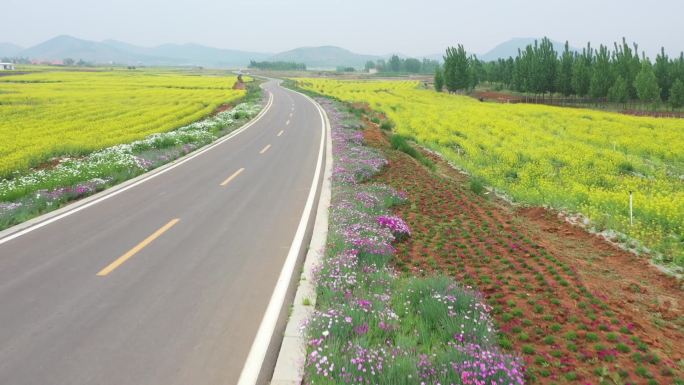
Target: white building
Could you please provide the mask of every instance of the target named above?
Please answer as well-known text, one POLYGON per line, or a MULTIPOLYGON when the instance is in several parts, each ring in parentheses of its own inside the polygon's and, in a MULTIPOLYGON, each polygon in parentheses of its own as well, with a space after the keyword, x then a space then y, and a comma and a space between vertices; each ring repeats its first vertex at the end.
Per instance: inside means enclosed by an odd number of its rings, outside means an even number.
POLYGON ((0 63, 0 71, 8 71, 15 70, 15 67, 13 63, 0 63))

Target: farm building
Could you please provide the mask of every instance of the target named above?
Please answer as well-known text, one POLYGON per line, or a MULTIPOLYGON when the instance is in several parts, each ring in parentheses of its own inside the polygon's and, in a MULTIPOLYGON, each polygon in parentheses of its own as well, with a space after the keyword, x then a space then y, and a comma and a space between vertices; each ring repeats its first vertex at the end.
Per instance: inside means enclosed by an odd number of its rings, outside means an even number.
POLYGON ((15 70, 15 67, 13 63, 0 63, 0 71, 15 70))

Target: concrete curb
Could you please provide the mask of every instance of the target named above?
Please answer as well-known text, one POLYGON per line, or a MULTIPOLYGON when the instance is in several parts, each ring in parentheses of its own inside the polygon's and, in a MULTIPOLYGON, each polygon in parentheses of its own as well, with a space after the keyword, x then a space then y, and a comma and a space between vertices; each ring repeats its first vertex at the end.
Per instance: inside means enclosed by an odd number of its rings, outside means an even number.
POLYGON ((239 134, 254 124, 264 116, 272 105, 273 95, 269 93, 269 99, 262 109, 259 114, 243 125, 232 132, 184 156, 157 168, 104 190, 100 192, 69 204, 59 209, 44 214, 4 230, 0 231, 0 244, 4 243, 31 231, 44 226, 69 215, 109 198, 168 171, 200 155, 205 152, 210 150, 239 134))
POLYGON ((326 126, 326 156, 325 167, 313 231, 308 251, 306 255, 302 273, 291 310, 291 314, 287 323, 275 368, 270 385, 301 385, 303 377, 303 367, 305 362, 306 346, 306 339, 302 332, 301 327, 306 320, 311 316, 315 308, 316 294, 316 287, 314 281, 314 268, 320 264, 324 255, 328 231, 328 220, 331 197, 332 151, 331 126, 324 109, 320 107, 325 114, 326 126))

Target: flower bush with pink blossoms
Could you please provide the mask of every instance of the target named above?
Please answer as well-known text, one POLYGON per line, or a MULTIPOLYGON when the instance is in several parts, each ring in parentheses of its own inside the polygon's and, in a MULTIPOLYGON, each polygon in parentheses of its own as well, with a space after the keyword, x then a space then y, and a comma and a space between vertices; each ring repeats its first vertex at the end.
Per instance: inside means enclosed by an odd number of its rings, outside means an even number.
POLYGON ((395 252, 393 243, 411 236, 411 231, 403 219, 392 214, 391 207, 406 202, 406 196, 387 186, 367 182, 388 163, 377 150, 363 146, 363 133, 357 129, 360 122, 344 111, 344 105, 325 99, 320 99, 331 119, 334 164, 328 243, 323 263, 316 271, 317 293, 317 309, 303 328, 308 340, 304 384, 385 384, 398 385, 419 384, 516 385, 525 383, 522 360, 501 350, 498 345, 496 331, 489 314, 490 310, 479 293, 444 276, 423 278, 399 276, 389 264, 395 252))

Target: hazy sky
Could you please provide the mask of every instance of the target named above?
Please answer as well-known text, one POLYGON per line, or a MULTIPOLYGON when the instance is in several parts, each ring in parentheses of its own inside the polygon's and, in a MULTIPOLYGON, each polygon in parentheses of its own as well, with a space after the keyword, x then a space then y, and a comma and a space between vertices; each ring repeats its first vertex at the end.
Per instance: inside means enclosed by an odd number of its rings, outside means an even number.
POLYGON ((662 44, 672 55, 684 50, 684 0, 450 0, 295 0, 291 1, 261 0, 244 1, 228 0, 3 0, 0 9, 0 40, 26 46, 33 45, 60 34, 67 34, 90 40, 114 39, 147 46, 160 44, 193 42, 216 47, 269 52, 283 51, 300 46, 338 45, 360 53, 382 54, 396 52, 414 55, 441 53, 446 46, 462 42, 468 51, 482 53, 503 41, 513 37, 536 37, 545 35, 560 41, 569 40, 572 46, 583 46, 589 39, 594 43, 610 43, 625 36, 653 55, 662 44))

